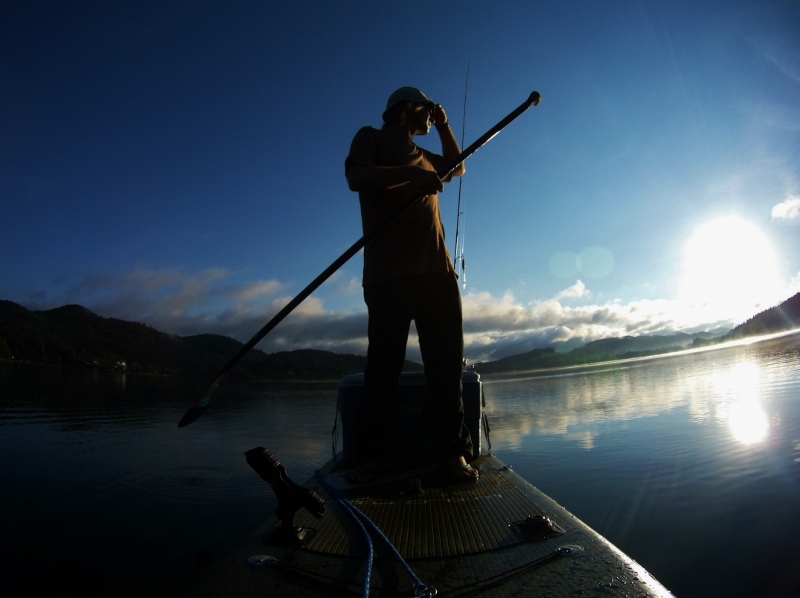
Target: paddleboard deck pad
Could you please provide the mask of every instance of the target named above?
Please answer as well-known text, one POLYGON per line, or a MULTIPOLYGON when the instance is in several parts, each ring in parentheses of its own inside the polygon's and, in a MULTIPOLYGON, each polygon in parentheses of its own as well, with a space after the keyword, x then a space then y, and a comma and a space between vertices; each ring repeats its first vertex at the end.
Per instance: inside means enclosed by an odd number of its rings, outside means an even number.
POLYGON ((538 597, 585 596, 673 596, 646 570, 589 527, 490 454, 481 456, 471 464, 482 473, 477 481, 456 481, 436 467, 425 467, 388 474, 367 485, 355 486, 345 480, 349 470, 333 460, 319 472, 323 479, 311 478, 305 485, 325 500, 325 513, 320 519, 303 509, 295 513, 293 530, 303 539, 289 543, 277 515, 265 519, 231 554, 210 565, 187 591, 186 596, 239 596, 312 597, 361 595, 369 545, 347 504, 366 515, 379 532, 366 524, 373 546, 369 596, 509 596, 534 594, 538 597))

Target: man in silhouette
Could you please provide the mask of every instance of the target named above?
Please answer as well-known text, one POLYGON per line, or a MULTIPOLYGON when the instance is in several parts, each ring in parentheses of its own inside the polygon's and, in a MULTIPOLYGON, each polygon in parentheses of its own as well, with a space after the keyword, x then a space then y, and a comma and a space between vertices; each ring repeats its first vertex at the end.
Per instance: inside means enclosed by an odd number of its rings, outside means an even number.
POLYGON ((364 253, 363 289, 369 317, 368 332, 369 343, 363 397, 357 423, 356 448, 360 464, 347 477, 353 483, 367 483, 379 475, 386 458, 388 440, 392 431, 395 393, 403 366, 410 323, 415 322, 432 404, 432 421, 438 449, 438 458, 447 473, 457 479, 473 480, 479 473, 466 462, 472 455, 471 438, 465 425, 462 396, 463 336, 461 301, 455 271, 445 244, 438 199, 443 183, 466 172, 462 163, 443 182, 436 172, 461 153, 442 105, 432 103, 418 88, 402 87, 391 94, 387 102, 383 128, 363 127, 355 135, 344 167, 349 188, 359 194, 363 231, 367 233, 413 194, 420 198, 394 219, 365 245, 364 253), (441 142, 441 156, 414 144, 415 135, 427 135, 434 126, 441 142))

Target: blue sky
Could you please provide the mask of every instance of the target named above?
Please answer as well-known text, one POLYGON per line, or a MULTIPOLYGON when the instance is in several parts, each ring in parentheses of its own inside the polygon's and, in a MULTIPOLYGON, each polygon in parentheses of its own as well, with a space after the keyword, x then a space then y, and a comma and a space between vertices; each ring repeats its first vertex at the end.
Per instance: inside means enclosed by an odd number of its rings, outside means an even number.
MULTIPOLYGON (((342 168, 353 134, 362 125, 378 126, 387 96, 398 86, 416 85, 447 110, 453 129, 470 143, 538 89, 544 99, 468 160, 462 190, 466 271, 463 293, 467 358, 480 361, 568 340, 709 329, 736 324, 800 291, 800 3, 759 1, 461 2, 212 2, 198 1, 6 2, 0 10, 0 261, 0 297, 39 310, 77 302, 103 316, 143 322, 173 334, 219 333, 246 341, 282 306, 361 236, 357 196, 348 190, 342 168), (462 119, 468 65, 466 122, 462 119)), ((262 342, 265 352, 310 347, 363 354, 366 330, 358 254, 262 342)), ((454 182, 440 197, 451 253, 455 242, 458 185, 454 182)), ((436 151, 434 134, 417 142, 436 151)))

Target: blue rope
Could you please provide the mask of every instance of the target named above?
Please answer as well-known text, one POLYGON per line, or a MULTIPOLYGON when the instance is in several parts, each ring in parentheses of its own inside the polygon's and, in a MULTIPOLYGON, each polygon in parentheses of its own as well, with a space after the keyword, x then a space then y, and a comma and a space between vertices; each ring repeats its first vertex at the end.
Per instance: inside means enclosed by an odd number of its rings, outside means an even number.
POLYGON ((374 549, 372 540, 367 530, 352 509, 357 509, 348 501, 342 497, 337 497, 335 490, 328 486, 324 480, 320 471, 316 469, 315 477, 326 490, 339 501, 342 506, 359 527, 366 541, 368 549, 367 560, 364 575, 362 594, 363 598, 368 598, 374 553, 374 549))
MULTIPOLYGON (((319 470, 315 470, 315 477, 328 494, 332 496, 358 524, 364 533, 367 534, 362 522, 367 524, 372 531, 383 541, 395 558, 404 568, 414 584, 415 588, 415 595, 421 598, 435 596, 437 592, 436 589, 423 583, 417 576, 378 526, 365 514, 356 507, 325 480, 323 475, 319 470)), ((372 554, 370 553, 370 562, 368 566, 371 569, 372 554)), ((372 550, 372 545, 370 540, 370 551, 372 550)))

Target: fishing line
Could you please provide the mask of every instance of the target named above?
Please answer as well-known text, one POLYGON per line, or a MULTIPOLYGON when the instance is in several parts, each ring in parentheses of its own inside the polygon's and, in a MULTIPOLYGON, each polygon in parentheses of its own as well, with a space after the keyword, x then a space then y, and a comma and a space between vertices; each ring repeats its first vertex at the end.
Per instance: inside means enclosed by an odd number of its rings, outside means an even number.
MULTIPOLYGON (((458 276, 459 270, 462 281, 463 288, 466 289, 466 280, 464 250, 464 239, 465 233, 460 229, 465 227, 465 214, 462 210, 462 190, 464 175, 459 178, 458 200, 457 209, 457 216, 454 253, 454 267, 458 276)), ((461 147, 463 147, 465 138, 466 110, 467 106, 468 83, 470 66, 470 61, 468 61, 463 108, 462 124, 461 147)))

